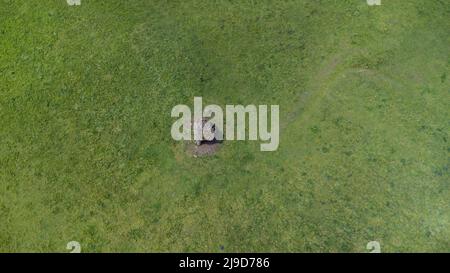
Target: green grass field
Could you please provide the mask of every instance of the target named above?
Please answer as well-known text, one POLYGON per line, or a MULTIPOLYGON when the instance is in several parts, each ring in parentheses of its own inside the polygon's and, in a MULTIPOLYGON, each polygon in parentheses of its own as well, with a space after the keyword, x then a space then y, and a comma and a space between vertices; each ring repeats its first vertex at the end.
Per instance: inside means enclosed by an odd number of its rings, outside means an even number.
POLYGON ((450 2, 443 0, 382 0, 382 6, 368 6, 365 0, 247 0, 154 0, 106 1, 82 0, 81 6, 68 6, 65 0, 0 0, 0 252, 65 252, 68 241, 79 241, 84 252, 367 252, 366 243, 379 240, 382 252, 450 252, 450 2), (261 152, 256 141, 225 141, 218 153, 211 157, 194 158, 185 152, 186 144, 171 139, 171 108, 178 104, 192 105, 194 96, 202 96, 205 104, 280 104, 280 146, 276 152, 261 152))

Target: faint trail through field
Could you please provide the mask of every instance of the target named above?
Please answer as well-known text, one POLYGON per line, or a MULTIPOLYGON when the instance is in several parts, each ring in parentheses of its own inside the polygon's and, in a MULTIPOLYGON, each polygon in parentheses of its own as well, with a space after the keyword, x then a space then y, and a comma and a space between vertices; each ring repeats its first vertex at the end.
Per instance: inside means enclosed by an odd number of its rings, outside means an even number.
POLYGON ((345 58, 350 58, 360 52, 353 52, 352 56, 349 51, 344 51, 335 54, 329 58, 329 60, 324 63, 318 72, 315 77, 313 77, 308 85, 309 86, 308 91, 303 92, 297 99, 297 105, 298 105, 294 111, 288 114, 287 122, 280 127, 283 129, 290 125, 300 117, 301 123, 308 120, 316 112, 312 109, 317 109, 318 106, 323 99, 328 94, 329 86, 339 77, 344 77, 348 74, 363 74, 371 79, 377 79, 390 85, 395 88, 404 88, 407 84, 390 76, 383 74, 377 71, 365 68, 342 68, 341 66, 344 64, 345 58))
POLYGON ((311 80, 309 89, 301 94, 297 100, 298 107, 292 112, 288 116, 287 122, 282 125, 282 129, 289 125, 307 109, 309 109, 317 104, 325 94, 327 81, 333 74, 338 66, 342 63, 343 59, 343 52, 334 55, 324 64, 315 77, 311 80))

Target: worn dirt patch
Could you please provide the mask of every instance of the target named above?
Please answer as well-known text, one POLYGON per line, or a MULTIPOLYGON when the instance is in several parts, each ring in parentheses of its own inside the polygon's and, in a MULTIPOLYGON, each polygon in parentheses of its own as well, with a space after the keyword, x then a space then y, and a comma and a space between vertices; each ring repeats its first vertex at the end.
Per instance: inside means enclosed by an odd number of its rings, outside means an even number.
POLYGON ((220 149, 221 143, 217 141, 205 141, 200 145, 196 145, 196 144, 192 142, 188 143, 186 149, 188 154, 194 157, 198 157, 211 156, 217 153, 218 150, 220 149))

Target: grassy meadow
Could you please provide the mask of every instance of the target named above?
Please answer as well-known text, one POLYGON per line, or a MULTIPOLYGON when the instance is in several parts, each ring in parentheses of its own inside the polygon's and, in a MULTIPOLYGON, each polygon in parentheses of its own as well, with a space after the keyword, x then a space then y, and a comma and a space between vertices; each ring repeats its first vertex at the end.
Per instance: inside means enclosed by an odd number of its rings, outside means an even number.
POLYGON ((81 6, 69 6, 65 0, 0 0, 0 252, 65 252, 68 241, 79 241, 83 252, 370 252, 365 248, 369 241, 380 241, 382 252, 450 252, 450 2, 442 0, 382 0, 381 6, 368 6, 365 0, 152 0, 108 1, 82 0, 81 6), (186 152, 186 143, 173 141, 169 131, 175 119, 170 116, 172 107, 179 104, 193 105, 193 96, 202 96, 205 104, 280 105, 280 146, 276 152, 260 152, 260 141, 225 141, 215 156, 194 158, 186 152))

